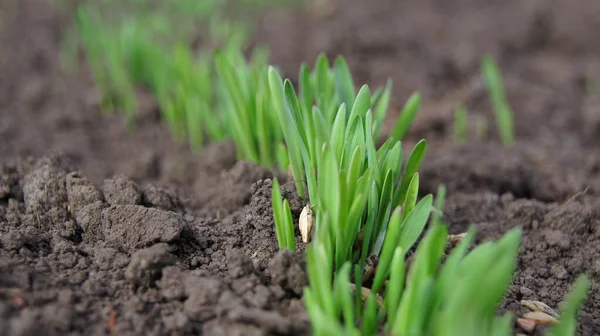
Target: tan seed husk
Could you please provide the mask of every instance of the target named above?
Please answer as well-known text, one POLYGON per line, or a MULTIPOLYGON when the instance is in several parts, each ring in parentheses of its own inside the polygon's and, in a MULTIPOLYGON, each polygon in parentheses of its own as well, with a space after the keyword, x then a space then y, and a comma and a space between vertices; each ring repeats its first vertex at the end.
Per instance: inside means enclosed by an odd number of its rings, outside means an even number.
POLYGON ((466 237, 467 233, 465 232, 458 234, 452 234, 448 235, 448 240, 451 244, 455 245, 459 243, 460 243, 460 241, 466 237))
POLYGON ((308 2, 308 4, 310 10, 315 16, 323 18, 332 15, 336 10, 339 5, 337 1, 331 0, 312 0, 308 2))
POLYGON ((306 243, 308 242, 314 230, 314 219, 312 211, 309 205, 306 205, 303 209, 300 215, 299 222, 299 228, 303 242, 306 243))
POLYGON ((517 318, 516 323, 520 329, 521 327, 521 329, 529 334, 530 334, 534 331, 538 321, 534 320, 525 318, 517 318))
POLYGON ((523 300, 522 299, 521 304, 527 307, 533 311, 542 312, 543 312, 555 318, 557 318, 560 316, 554 310, 544 303, 539 301, 531 300, 523 300))
POLYGON ((523 315, 524 318, 535 320, 538 324, 546 325, 556 323, 558 322, 558 320, 551 316, 543 312, 535 311, 533 312, 529 312, 523 315))
MULTIPOLYGON (((365 287, 361 287, 361 300, 363 304, 366 303, 366 302, 368 298, 371 293, 370 289, 365 287)), ((376 302, 378 306, 378 307, 382 307, 384 303, 383 299, 380 295, 376 294, 375 293, 376 302)), ((355 293, 356 289, 356 285, 351 283, 350 286, 352 292, 355 293)))

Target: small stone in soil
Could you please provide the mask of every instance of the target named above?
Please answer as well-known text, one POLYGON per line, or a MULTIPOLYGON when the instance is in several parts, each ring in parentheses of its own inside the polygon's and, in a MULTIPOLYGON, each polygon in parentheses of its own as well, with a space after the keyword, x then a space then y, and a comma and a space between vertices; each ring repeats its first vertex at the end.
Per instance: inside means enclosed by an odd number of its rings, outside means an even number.
POLYGON ((277 284, 286 290, 291 291, 297 295, 301 295, 304 287, 307 285, 307 277, 303 265, 300 264, 298 260, 292 252, 288 250, 280 250, 271 260, 269 263, 269 273, 272 279, 273 283, 277 284))
POLYGON ((112 179, 107 179, 104 181, 103 188, 104 195, 107 202, 112 205, 118 204, 121 205, 139 205, 142 201, 142 195, 141 188, 134 182, 126 177, 118 175, 112 179))
POLYGON ((162 269, 166 266, 169 266, 175 264, 177 260, 174 255, 170 253, 168 244, 160 243, 148 248, 137 251, 132 255, 131 260, 125 272, 125 278, 140 286, 151 286, 160 277, 162 269))
POLYGON ((182 216, 175 213, 136 205, 114 205, 102 210, 102 224, 105 240, 113 247, 117 248, 136 249, 145 247, 155 243, 162 242, 169 243, 174 241, 179 238, 184 228, 185 222, 182 216))
POLYGON ((71 213, 75 214, 86 206, 93 203, 102 201, 102 196, 99 190, 86 178, 79 176, 77 172, 68 173, 66 180, 67 188, 67 194, 71 213))

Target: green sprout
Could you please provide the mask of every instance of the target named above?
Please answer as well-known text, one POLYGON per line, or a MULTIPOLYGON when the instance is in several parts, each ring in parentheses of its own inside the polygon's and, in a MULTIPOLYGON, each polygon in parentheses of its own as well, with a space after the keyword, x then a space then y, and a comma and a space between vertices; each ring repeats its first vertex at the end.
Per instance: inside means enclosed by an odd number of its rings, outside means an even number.
POLYGON ((514 143, 514 128, 513 113, 505 95, 502 77, 498 64, 491 56, 485 56, 482 61, 482 72, 490 93, 490 97, 495 115, 498 128, 500 132, 502 143, 506 146, 512 146, 514 143))
POLYGON ((276 227, 277 240, 280 247, 295 251, 295 240, 292 217, 289 203, 287 199, 283 199, 280 190, 280 185, 277 179, 274 178, 272 188, 272 203, 274 220, 276 227))
POLYGON ((549 336, 564 336, 575 335, 576 327, 576 321, 577 313, 584 301, 587 295, 587 293, 591 285, 590 280, 586 275, 580 275, 576 280, 566 300, 564 301, 560 310, 560 318, 557 324, 552 326, 551 327, 548 333, 549 336))
POLYGON ((413 93, 409 98, 405 104, 400 114, 399 120, 398 120, 391 133, 391 137, 396 138, 394 139, 402 140, 412 124, 417 113, 421 102, 421 97, 419 93, 413 93))
POLYGON ((456 143, 464 143, 467 139, 468 124, 467 115, 467 108, 462 104, 458 104, 454 110, 454 139, 456 143))

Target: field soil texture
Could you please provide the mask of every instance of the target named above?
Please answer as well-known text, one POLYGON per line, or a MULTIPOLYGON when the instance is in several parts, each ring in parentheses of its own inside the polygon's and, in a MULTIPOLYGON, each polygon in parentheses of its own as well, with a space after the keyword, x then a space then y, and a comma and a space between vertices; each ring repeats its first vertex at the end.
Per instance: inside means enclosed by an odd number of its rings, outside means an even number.
MULTIPOLYGON (((126 129, 122 116, 106 115, 98 107, 99 96, 88 73, 67 76, 61 69, 59 49, 71 15, 42 0, 0 0, 0 329, 3 335, 309 335, 311 326, 302 302, 302 289, 307 283, 302 243, 297 254, 278 250, 271 211, 271 178, 286 180, 286 174, 237 161, 232 143, 210 144, 203 152, 174 141, 152 97, 141 92, 136 129, 126 129)), ((453 234, 463 233, 473 224, 477 229, 477 242, 498 239, 511 228, 520 226, 524 232, 515 278, 500 308, 519 316, 526 311, 518 301, 525 299, 541 301, 558 310, 576 277, 585 272, 592 278, 592 288, 578 318, 579 335, 600 335, 600 86, 592 84, 600 79, 600 2, 596 0, 548 0, 544 1, 488 0, 405 1, 389 0, 332 0, 326 12, 268 12, 258 23, 256 42, 272 49, 271 63, 281 66, 287 76, 295 80, 301 62, 312 64, 320 52, 347 57, 357 85, 383 86, 389 76, 395 85, 390 125, 413 90, 423 94, 423 106, 405 142, 405 151, 423 137, 430 143, 421 170, 422 194, 433 193, 441 183, 449 189, 444 218, 453 234), (496 57, 502 69, 508 99, 514 110, 516 143, 511 149, 501 146, 488 94, 480 73, 480 58, 487 53, 496 57), (460 102, 468 106, 469 130, 466 143, 457 143, 453 137, 453 107, 460 102), (487 119, 488 132, 478 132, 487 119)), ((296 219, 304 205, 289 184, 285 192, 296 219)))

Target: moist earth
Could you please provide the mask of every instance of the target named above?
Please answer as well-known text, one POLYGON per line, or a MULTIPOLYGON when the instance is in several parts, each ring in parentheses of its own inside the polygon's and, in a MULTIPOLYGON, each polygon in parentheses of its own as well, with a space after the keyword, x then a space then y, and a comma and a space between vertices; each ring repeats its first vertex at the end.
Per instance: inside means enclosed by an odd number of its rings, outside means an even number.
MULTIPOLYGON (((308 318, 302 304, 302 289, 307 282, 301 242, 296 253, 277 251, 270 201, 271 180, 276 177, 285 184, 286 174, 237 161, 232 143, 211 144, 200 152, 174 140, 160 119, 157 104, 149 94, 139 91, 140 110, 134 129, 127 128, 120 116, 100 113, 98 95, 87 71, 67 76, 60 66, 60 45, 72 13, 45 0, 0 0, 0 277, 0 329, 7 335, 183 335, 305 335, 311 333, 308 318)), ((423 95, 421 110, 403 145, 406 152, 422 137, 429 143, 421 170, 422 194, 433 193, 444 183, 449 195, 443 217, 453 234, 464 232, 472 225, 477 228, 477 243, 498 238, 515 226, 524 229, 516 275, 500 308, 518 316, 525 311, 518 301, 525 299, 539 300, 558 310, 576 277, 583 272, 592 278, 592 287, 578 320, 578 335, 600 335, 600 107, 600 94, 593 84, 600 76, 600 48, 595 31, 600 30, 600 2, 594 0, 500 1, 453 0, 449 1, 331 0, 329 10, 316 12, 268 13, 258 22, 256 42, 270 47, 272 59, 294 81, 301 62, 313 63, 318 53, 346 56, 357 84, 383 85, 389 76, 395 85, 388 131, 409 94, 417 90, 423 95), (484 53, 497 57, 503 73, 506 93, 514 111, 516 144, 508 149, 501 145, 478 62, 484 53), (453 107, 461 102, 469 109, 467 141, 459 144, 453 137, 453 107)), ((282 187, 296 219, 304 205, 289 185, 282 187)))
MULTIPOLYGON (((249 201, 227 217, 193 216, 180 206, 181 200, 168 191, 153 185, 141 186, 122 176, 106 179, 100 189, 72 168, 61 165, 61 157, 47 157, 1 168, 2 194, 0 206, 0 315, 0 327, 5 335, 119 334, 138 335, 196 334, 229 335, 308 334, 308 319, 300 300, 303 288, 307 283, 303 258, 289 251, 276 251, 277 242, 273 232, 270 199, 271 179, 260 179, 249 186, 249 201)), ((301 203, 289 190, 283 190, 295 213, 301 212, 301 203)), ((240 163, 251 178, 261 174, 261 167, 240 163)))

